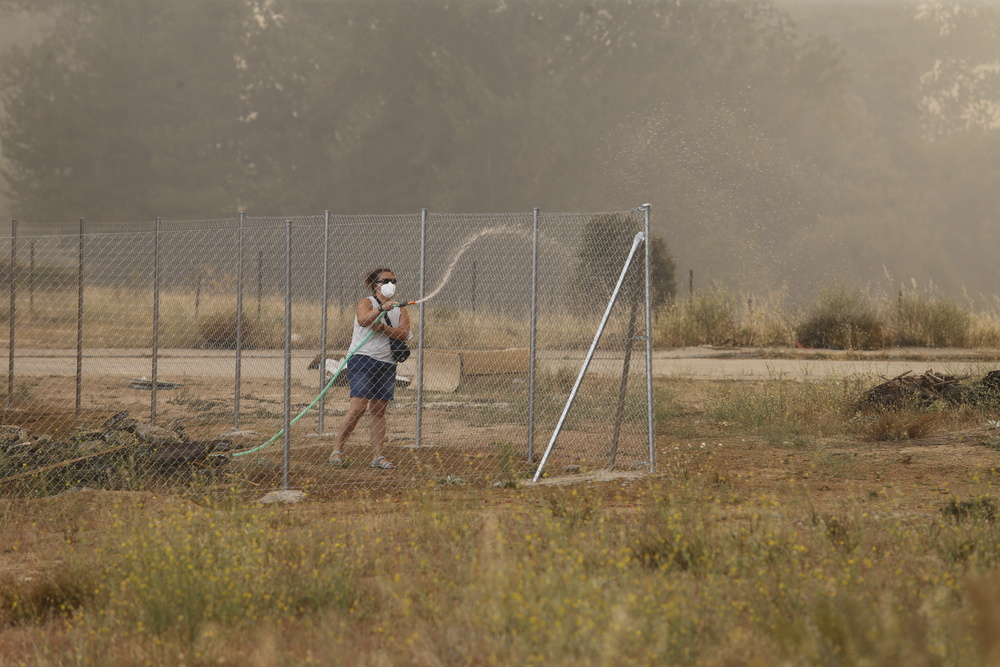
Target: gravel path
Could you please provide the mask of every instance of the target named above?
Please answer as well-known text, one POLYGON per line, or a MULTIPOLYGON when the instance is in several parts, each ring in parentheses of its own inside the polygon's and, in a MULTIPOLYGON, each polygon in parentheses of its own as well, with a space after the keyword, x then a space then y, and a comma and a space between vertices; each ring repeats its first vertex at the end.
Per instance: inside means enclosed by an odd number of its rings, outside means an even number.
MULTIPOLYGON (((701 347, 655 350, 653 357, 653 376, 707 380, 780 378, 802 380, 865 374, 890 378, 910 370, 917 375, 929 370, 955 375, 976 375, 1000 367, 1000 355, 997 350, 916 349, 910 348, 867 353, 805 350, 759 350, 701 347)), ((178 349, 166 349, 159 354, 158 375, 159 380, 179 381, 188 377, 233 377, 236 370, 233 351, 178 349)), ((148 350, 89 350, 83 358, 83 375, 105 375, 142 378, 151 376, 151 358, 148 350)), ((15 364, 15 377, 57 377, 74 376, 76 372, 75 350, 46 350, 18 349, 15 364)), ((284 359, 281 350, 243 352, 240 372, 243 377, 283 377, 284 359)), ((586 351, 544 351, 539 354, 538 366, 541 371, 578 372, 586 351)), ((318 377, 318 371, 307 368, 316 355, 314 351, 299 350, 292 353, 292 378, 310 383, 318 377)), ((615 377, 621 373, 621 360, 599 352, 591 362, 590 372, 615 377)), ((632 372, 639 375, 644 369, 644 355, 637 349, 632 358, 632 372)), ((331 352, 329 356, 339 356, 344 352, 331 352)))

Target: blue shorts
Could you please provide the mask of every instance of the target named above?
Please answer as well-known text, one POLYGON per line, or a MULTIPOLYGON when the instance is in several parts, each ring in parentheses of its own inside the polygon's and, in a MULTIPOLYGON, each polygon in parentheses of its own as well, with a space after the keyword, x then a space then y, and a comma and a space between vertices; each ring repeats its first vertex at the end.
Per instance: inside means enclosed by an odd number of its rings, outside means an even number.
POLYGON ((388 362, 383 362, 364 355, 354 355, 348 362, 346 368, 350 386, 350 396, 363 398, 389 401, 393 400, 396 375, 396 364, 388 362))

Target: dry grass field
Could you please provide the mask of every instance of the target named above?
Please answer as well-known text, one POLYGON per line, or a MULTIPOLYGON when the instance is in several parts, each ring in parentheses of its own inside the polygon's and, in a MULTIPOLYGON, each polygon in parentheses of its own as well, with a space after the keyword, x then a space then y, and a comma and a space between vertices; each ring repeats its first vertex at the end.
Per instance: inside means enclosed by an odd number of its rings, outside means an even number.
POLYGON ((1000 433, 996 400, 858 412, 855 403, 872 378, 847 377, 812 382, 656 380, 658 469, 655 474, 565 478, 499 486, 445 485, 432 479, 415 488, 309 494, 300 504, 264 505, 253 486, 189 487, 179 493, 78 490, 43 498, 0 501, 0 663, 13 665, 564 664, 793 665, 992 665, 1000 662, 1000 433))

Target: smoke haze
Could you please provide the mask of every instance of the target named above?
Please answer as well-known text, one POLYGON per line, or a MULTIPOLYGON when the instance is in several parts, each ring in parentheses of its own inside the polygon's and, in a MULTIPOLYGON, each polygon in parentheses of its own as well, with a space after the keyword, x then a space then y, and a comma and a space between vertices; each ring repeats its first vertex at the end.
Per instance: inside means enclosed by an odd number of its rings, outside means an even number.
POLYGON ((681 276, 693 271, 696 288, 714 284, 751 292, 784 289, 797 298, 838 283, 875 285, 892 292, 915 285, 948 295, 995 301, 1000 205, 1000 5, 960 0, 904 1, 738 0, 603 2, 492 0, 396 2, 199 2, 139 3, 0 0, 0 143, 5 217, 44 223, 88 219, 111 221, 224 217, 241 210, 263 215, 406 213, 425 207, 443 212, 618 210, 652 202, 654 230, 667 240, 681 276))

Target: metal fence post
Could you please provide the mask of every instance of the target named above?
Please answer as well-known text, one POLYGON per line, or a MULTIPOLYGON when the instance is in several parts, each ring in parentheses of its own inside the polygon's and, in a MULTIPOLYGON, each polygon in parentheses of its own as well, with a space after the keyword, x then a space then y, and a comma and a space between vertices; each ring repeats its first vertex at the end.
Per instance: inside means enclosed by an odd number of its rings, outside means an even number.
POLYGON ((427 208, 421 208, 419 274, 419 297, 420 301, 418 312, 419 322, 418 345, 416 404, 415 447, 421 447, 422 429, 422 414, 424 367, 424 334, 426 326, 424 300, 425 296, 426 258, 426 242, 427 208))
POLYGON ((528 463, 533 463, 535 454, 534 449, 535 389, 537 342, 537 289, 538 267, 538 230, 539 208, 535 207, 533 212, 531 275, 530 312, 530 340, 529 345, 530 351, 529 366, 528 407, 527 458, 528 463))
POLYGON ((17 272, 17 220, 13 219, 11 226, 11 255, 10 278, 10 302, 9 325, 9 348, 8 371, 7 404, 10 408, 13 400, 15 357, 16 323, 16 294, 17 272))
POLYGON ((651 257, 650 214, 651 204, 643 204, 644 216, 645 262, 645 325, 647 397, 647 430, 649 457, 649 472, 655 472, 655 454, 653 385, 652 374, 652 330, 651 307, 651 257))
POLYGON ((29 263, 28 285, 29 297, 29 314, 33 316, 34 314, 34 283, 35 265, 36 247, 35 240, 31 240, 30 244, 29 263))
POLYGON ((244 258, 244 238, 245 212, 241 211, 239 217, 238 240, 237 275, 237 293, 236 334, 234 368, 234 410, 233 415, 234 433, 239 433, 240 419, 241 373, 242 359, 243 331, 243 280, 244 258))
POLYGON ((258 319, 261 315, 262 304, 263 284, 263 250, 258 250, 256 297, 256 308, 258 319))
POLYGON ((292 222, 289 218, 285 223, 285 277, 284 286, 285 308, 285 340, 284 363, 284 398, 283 451, 283 490, 288 490, 289 480, 290 454, 291 400, 291 343, 292 321, 291 284, 291 248, 292 222))
MULTIPOLYGON (((330 211, 326 210, 324 214, 323 259, 321 298, 320 349, 319 364, 319 388, 321 392, 326 383, 325 376, 326 370, 325 365, 327 350, 328 311, 329 291, 329 247, 330 211)), ((324 434, 325 402, 325 394, 321 394, 318 405, 317 432, 320 436, 324 434)))
POLYGON ((151 402, 150 423, 155 424, 157 416, 158 355, 159 345, 160 297, 160 252, 161 218, 157 217, 155 223, 153 274, 153 303, 151 379, 151 402))
POLYGON ((85 218, 81 217, 79 223, 78 250, 78 294, 77 327, 76 374, 75 401, 75 415, 78 420, 81 412, 82 400, 83 343, 84 325, 84 256, 85 234, 85 218))

